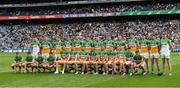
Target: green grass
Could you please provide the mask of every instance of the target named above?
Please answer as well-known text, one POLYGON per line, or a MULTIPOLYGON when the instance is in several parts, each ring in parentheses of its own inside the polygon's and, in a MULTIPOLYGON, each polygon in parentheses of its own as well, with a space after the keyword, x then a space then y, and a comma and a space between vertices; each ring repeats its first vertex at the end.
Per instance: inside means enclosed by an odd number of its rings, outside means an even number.
MULTIPOLYGON (((12 53, 0 53, 0 87, 180 87, 180 83, 179 85, 180 79, 180 54, 176 53, 172 53, 172 57, 171 59, 173 71, 173 75, 171 77, 167 75, 167 74, 163 76, 151 75, 150 74, 145 76, 133 76, 131 77, 127 76, 121 77, 117 75, 84 75, 66 74, 62 75, 62 74, 55 75, 50 73, 40 73, 36 74, 30 73, 25 74, 21 73, 13 73, 10 67, 11 64, 13 60, 14 54, 12 53)), ((161 65, 161 61, 160 59, 160 63, 161 65)), ((23 56, 25 56, 24 53, 23 56)))

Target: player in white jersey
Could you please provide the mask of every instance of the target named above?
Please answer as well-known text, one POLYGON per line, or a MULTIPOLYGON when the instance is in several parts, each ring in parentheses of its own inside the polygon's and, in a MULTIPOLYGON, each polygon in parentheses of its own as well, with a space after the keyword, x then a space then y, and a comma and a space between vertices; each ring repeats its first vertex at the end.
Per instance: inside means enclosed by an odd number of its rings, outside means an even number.
POLYGON ((171 40, 167 38, 167 35, 163 35, 163 37, 160 41, 160 46, 161 44, 160 49, 160 51, 163 62, 163 72, 164 74, 165 66, 165 61, 166 61, 168 66, 169 72, 169 76, 171 76, 172 75, 171 70, 170 56, 171 40))
POLYGON ((37 38, 33 38, 32 41, 31 45, 32 49, 32 55, 34 59, 38 57, 38 52, 40 52, 40 47, 41 45, 37 38))

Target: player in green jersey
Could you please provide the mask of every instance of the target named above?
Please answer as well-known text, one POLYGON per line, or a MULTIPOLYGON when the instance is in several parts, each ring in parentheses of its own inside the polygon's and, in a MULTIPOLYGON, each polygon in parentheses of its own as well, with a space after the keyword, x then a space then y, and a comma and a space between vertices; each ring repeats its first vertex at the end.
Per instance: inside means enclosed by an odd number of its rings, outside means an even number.
POLYGON ((68 36, 66 36, 64 43, 64 49, 69 52, 73 49, 72 48, 73 44, 72 46, 73 42, 72 43, 71 38, 68 36))
POLYGON ((159 48, 160 44, 159 39, 158 41, 154 35, 153 34, 149 44, 150 46, 150 50, 151 64, 151 74, 154 74, 154 61, 156 61, 157 71, 158 69, 158 75, 160 73, 159 62, 158 57, 159 59, 159 50, 160 46, 159 48))
POLYGON ((110 52, 105 51, 105 47, 102 47, 100 54, 100 58, 98 58, 98 64, 101 65, 103 73, 104 76, 106 73, 106 64, 108 61, 108 53, 110 52))
POLYGON ((82 68, 82 73, 80 74, 84 74, 86 69, 86 72, 88 70, 88 66, 90 57, 89 52, 85 51, 84 47, 83 49, 82 47, 82 51, 78 53, 78 57, 77 60, 79 63, 79 65, 83 65, 82 66, 81 70, 82 68))
POLYGON ((129 38, 128 40, 127 43, 128 41, 128 46, 132 52, 134 52, 138 50, 139 41, 133 36, 132 35, 130 40, 129 38))
POLYGON ((94 52, 95 51, 98 53, 102 52, 101 51, 101 49, 103 45, 103 43, 101 42, 99 37, 96 37, 96 39, 93 43, 94 52))
POLYGON ((54 42, 52 43, 54 51, 52 52, 55 52, 56 57, 59 58, 60 57, 60 53, 62 49, 63 45, 63 43, 60 39, 59 37, 56 37, 54 42))
POLYGON ((116 51, 118 51, 125 50, 125 49, 127 46, 125 39, 121 36, 118 36, 118 38, 115 42, 116 47, 116 51))
MULTIPOLYGON (((126 61, 125 55, 126 51, 124 50, 120 50, 122 51, 117 51, 117 58, 115 62, 115 65, 119 67, 119 71, 118 71, 121 75, 125 75, 125 69, 124 65, 126 61)), ((116 68, 116 67, 115 66, 115 68, 116 68)))
POLYGON ((17 67, 20 69, 18 70, 22 72, 23 62, 23 60, 19 53, 20 52, 16 52, 16 57, 15 55, 14 61, 11 66, 14 72, 16 73, 17 69, 17 67))
POLYGON ((72 47, 72 49, 70 53, 70 58, 68 60, 68 64, 67 68, 69 71, 69 67, 73 65, 75 65, 75 72, 76 70, 75 74, 78 74, 78 64, 76 62, 78 55, 78 51, 76 51, 76 47, 72 47))
POLYGON ((59 64, 61 67, 62 68, 61 73, 64 74, 65 70, 66 70, 68 61, 70 57, 70 52, 66 50, 63 48, 62 47, 62 51, 60 53, 60 58, 57 58, 56 63, 56 69, 55 74, 58 74, 59 72, 59 64))
POLYGON ((33 38, 31 45, 32 49, 32 54, 34 59, 35 58, 38 56, 38 52, 40 52, 40 47, 41 45, 37 38, 33 38))
POLYGON ((149 67, 148 63, 149 53, 149 47, 150 49, 149 45, 150 41, 145 38, 147 37, 143 36, 142 36, 140 41, 139 42, 139 51, 141 52, 139 52, 144 59, 146 64, 147 73, 149 73, 149 67))
POLYGON ((136 54, 133 58, 133 66, 135 71, 134 74, 137 74, 138 70, 137 68, 143 69, 142 70, 142 74, 145 75, 146 73, 145 72, 145 68, 144 67, 145 63, 143 57, 141 56, 139 51, 136 51, 136 54))
POLYGON ((82 50, 83 43, 81 39, 80 41, 80 36, 76 36, 76 38, 73 42, 73 44, 75 48, 76 51, 79 52, 82 50))
POLYGON ((127 50, 128 51, 124 53, 126 60, 125 64, 126 74, 130 74, 128 75, 132 76, 133 69, 133 65, 132 61, 133 61, 134 54, 129 47, 127 50), (129 71, 130 68, 130 73, 129 71))
POLYGON ((112 47, 114 47, 115 43, 116 42, 112 40, 111 36, 109 36, 108 35, 107 40, 103 41, 103 45, 105 46, 105 50, 108 52, 110 52, 112 47))
POLYGON ((90 38, 90 37, 87 36, 85 41, 83 41, 84 52, 85 51, 89 53, 92 51, 93 42, 92 41, 90 38))
POLYGON ((50 52, 49 56, 46 61, 46 68, 51 72, 55 71, 55 64, 56 58, 55 53, 51 52, 50 52))
POLYGON ((51 48, 51 44, 48 40, 48 37, 44 37, 44 39, 41 43, 41 49, 42 55, 44 58, 48 58, 49 56, 49 55, 51 48))
POLYGON ((93 49, 91 53, 90 54, 89 67, 92 67, 90 68, 94 70, 92 70, 93 74, 96 74, 94 75, 98 74, 98 62, 97 64, 98 56, 98 52, 93 49))
POLYGON ((25 68, 27 72, 29 67, 30 68, 32 69, 32 72, 35 72, 35 69, 37 65, 34 60, 32 54, 31 56, 31 52, 29 52, 28 51, 27 56, 25 60, 25 68))
POLYGON ((171 71, 171 67, 170 56, 171 42, 171 40, 167 38, 167 35, 163 35, 162 39, 160 41, 161 46, 160 47, 160 51, 162 59, 163 65, 163 73, 164 75, 165 65, 165 61, 166 61, 168 66, 169 72, 169 76, 173 75, 172 74, 171 71))
POLYGON ((112 46, 111 49, 109 53, 108 54, 108 60, 106 64, 106 74, 108 74, 110 70, 111 65, 112 67, 112 74, 114 74, 116 72, 115 67, 115 66, 114 62, 117 57, 117 52, 113 50, 115 49, 113 48, 112 46))
POLYGON ((45 73, 45 67, 43 67, 45 63, 45 59, 42 55, 41 52, 38 52, 38 57, 35 58, 35 63, 36 61, 38 71, 42 72, 41 69, 42 67, 45 73))

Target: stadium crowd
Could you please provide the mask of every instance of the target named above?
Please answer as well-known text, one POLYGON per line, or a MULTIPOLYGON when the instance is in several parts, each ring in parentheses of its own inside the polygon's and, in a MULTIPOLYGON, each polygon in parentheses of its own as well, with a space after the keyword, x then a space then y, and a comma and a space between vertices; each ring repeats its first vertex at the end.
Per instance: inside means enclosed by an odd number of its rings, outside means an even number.
POLYGON ((168 34, 168 37, 177 45, 179 45, 180 41, 180 21, 178 20, 151 20, 145 21, 138 20, 134 21, 126 21, 98 22, 92 22, 84 23, 80 22, 72 23, 64 23, 44 24, 34 24, 28 25, 30 24, 14 25, 1 25, 0 28, 0 49, 9 48, 26 48, 31 46, 31 39, 32 37, 36 37, 39 39, 37 40, 42 40, 43 36, 47 36, 50 38, 50 42, 54 37, 59 36, 63 39, 65 35, 73 36, 79 35, 81 36, 81 40, 84 40, 85 36, 89 36, 93 39, 94 37, 99 36, 103 40, 108 36, 112 36, 113 40, 116 40, 117 36, 119 35, 123 36, 126 40, 130 38, 131 35, 135 35, 135 37, 139 39, 140 37, 144 35, 148 38, 153 35, 154 36, 159 39, 162 35, 164 33, 168 34))
POLYGON ((148 3, 144 4, 119 4, 101 5, 90 5, 82 6, 76 7, 78 6, 61 7, 48 7, 30 8, 21 8, 1 9, 0 14, 2 16, 13 16, 30 15, 49 15, 66 14, 79 14, 96 13, 106 13, 117 12, 134 11, 141 11, 158 10, 179 10, 180 8, 180 3, 148 3))

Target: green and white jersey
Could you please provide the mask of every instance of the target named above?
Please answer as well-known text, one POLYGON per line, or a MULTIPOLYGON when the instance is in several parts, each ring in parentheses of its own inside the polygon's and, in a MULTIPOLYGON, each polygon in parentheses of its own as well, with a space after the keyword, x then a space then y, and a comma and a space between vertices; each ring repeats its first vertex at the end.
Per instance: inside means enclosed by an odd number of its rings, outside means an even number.
POLYGON ((169 52, 168 53, 169 55, 170 52, 170 48, 169 43, 171 43, 171 40, 166 38, 167 39, 162 39, 160 40, 161 48, 161 53, 169 52))
POLYGON ((150 41, 146 39, 142 39, 144 40, 140 40, 139 43, 141 46, 148 46, 150 43, 150 41))
POLYGON ((167 44, 171 43, 171 40, 167 38, 166 39, 162 39, 160 40, 160 44, 166 45, 167 44))
POLYGON ((78 53, 78 52, 74 50, 70 52, 71 57, 72 56, 76 56, 78 53))
POLYGON ((103 43, 99 41, 100 42, 94 41, 93 44, 94 47, 97 48, 102 48, 100 47, 104 44, 103 43))
POLYGON ((53 42, 53 44, 55 48, 62 47, 63 46, 63 42, 59 41, 55 41, 57 42, 53 42))
POLYGON ((92 41, 83 41, 83 46, 86 47, 92 47, 93 43, 92 41))
POLYGON ((88 57, 89 55, 89 53, 85 51, 81 51, 80 53, 79 51, 79 56, 82 57, 88 57))
POLYGON ((41 46, 40 42, 38 41, 34 42, 31 43, 32 48, 39 48, 39 46, 41 46))
POLYGON ((41 44, 42 47, 49 48, 51 45, 51 43, 47 41, 42 41, 41 44))
POLYGON ((63 55, 61 56, 65 55, 69 55, 69 52, 65 50, 62 50, 60 53, 60 55, 63 55))
POLYGON ((108 46, 114 46, 115 41, 111 40, 105 40, 103 43, 103 45, 108 46))
POLYGON ((72 45, 72 41, 64 41, 64 46, 67 47, 71 47, 72 45))
POLYGON ((117 56, 120 56, 125 57, 125 55, 126 51, 122 50, 124 51, 119 51, 117 52, 117 56))
POLYGON ((139 42, 136 38, 132 38, 127 41, 128 45, 135 45, 139 44, 139 42))
POLYGON ((149 45, 152 46, 159 46, 160 42, 160 41, 156 39, 151 39, 153 40, 149 40, 149 45))
POLYGON ((75 40, 74 42, 73 40, 73 45, 81 47, 82 45, 82 41, 80 40, 75 40))
POLYGON ((115 51, 111 51, 111 53, 110 51, 108 55, 111 57, 116 57, 118 53, 115 51))
POLYGON ((115 45, 119 47, 124 46, 126 46, 127 42, 125 41, 117 41, 116 40, 115 45))
POLYGON ((108 56, 109 52, 108 52, 104 50, 105 51, 101 51, 100 54, 101 57, 105 57, 108 56))

